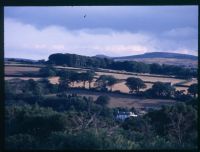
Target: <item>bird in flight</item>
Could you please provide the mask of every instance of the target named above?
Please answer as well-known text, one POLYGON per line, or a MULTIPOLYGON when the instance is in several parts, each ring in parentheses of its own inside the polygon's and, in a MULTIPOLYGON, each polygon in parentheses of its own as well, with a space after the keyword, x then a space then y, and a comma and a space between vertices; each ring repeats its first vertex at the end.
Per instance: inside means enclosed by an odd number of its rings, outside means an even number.
POLYGON ((85 19, 86 15, 86 13, 84 16, 85 19))

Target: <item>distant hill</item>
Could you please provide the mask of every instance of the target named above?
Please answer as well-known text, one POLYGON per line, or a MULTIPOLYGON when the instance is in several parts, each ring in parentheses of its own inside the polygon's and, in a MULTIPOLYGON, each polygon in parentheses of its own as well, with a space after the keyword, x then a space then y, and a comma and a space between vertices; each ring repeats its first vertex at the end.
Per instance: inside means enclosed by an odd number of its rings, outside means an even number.
POLYGON ((198 57, 196 56, 184 54, 175 53, 163 52, 152 52, 150 53, 146 53, 139 55, 128 56, 118 57, 112 58, 116 61, 134 61, 143 62, 149 64, 153 63, 164 64, 174 65, 181 66, 197 68, 198 64, 198 57))
POLYGON ((183 59, 187 59, 198 60, 198 57, 196 56, 184 54, 175 53, 161 52, 149 52, 151 53, 146 53, 139 55, 128 56, 120 57, 116 57, 113 59, 121 59, 125 60, 124 59, 128 60, 131 59, 146 58, 170 58, 183 59))
POLYGON ((103 58, 107 58, 111 59, 111 57, 101 54, 99 54, 92 57, 103 58))
POLYGON ((39 61, 37 60, 27 59, 21 58, 4 58, 4 61, 7 62, 11 61, 14 62, 31 62, 34 63, 39 61))

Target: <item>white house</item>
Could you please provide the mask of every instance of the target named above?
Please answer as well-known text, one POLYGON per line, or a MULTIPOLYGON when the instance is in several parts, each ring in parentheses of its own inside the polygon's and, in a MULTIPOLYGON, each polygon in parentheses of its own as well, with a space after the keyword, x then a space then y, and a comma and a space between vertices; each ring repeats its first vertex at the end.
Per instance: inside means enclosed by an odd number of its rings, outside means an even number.
POLYGON ((119 110, 116 116, 116 119, 119 120, 124 120, 129 117, 137 117, 137 115, 132 112, 119 112, 119 110))

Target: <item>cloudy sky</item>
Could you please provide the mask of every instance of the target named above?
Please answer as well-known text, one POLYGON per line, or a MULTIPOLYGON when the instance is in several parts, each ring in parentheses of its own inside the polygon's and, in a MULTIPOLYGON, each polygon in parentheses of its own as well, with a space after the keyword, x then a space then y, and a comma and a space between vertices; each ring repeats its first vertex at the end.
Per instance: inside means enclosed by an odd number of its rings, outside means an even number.
POLYGON ((65 7, 5 7, 4 17, 5 57, 10 57, 34 59, 47 59, 50 54, 55 53, 76 53, 76 54, 92 56, 98 54, 104 54, 110 56, 123 56, 139 54, 147 52, 171 52, 197 55, 198 43, 198 6, 89 6, 91 7, 83 6, 67 6, 65 7))

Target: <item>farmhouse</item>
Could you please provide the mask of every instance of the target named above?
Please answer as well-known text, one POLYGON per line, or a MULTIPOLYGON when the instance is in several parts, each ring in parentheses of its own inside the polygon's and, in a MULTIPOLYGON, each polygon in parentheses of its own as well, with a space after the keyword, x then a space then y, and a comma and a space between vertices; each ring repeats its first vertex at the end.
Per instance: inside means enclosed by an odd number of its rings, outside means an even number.
POLYGON ((132 112, 119 112, 119 110, 116 116, 116 119, 119 120, 124 120, 129 117, 137 117, 137 115, 132 112))

